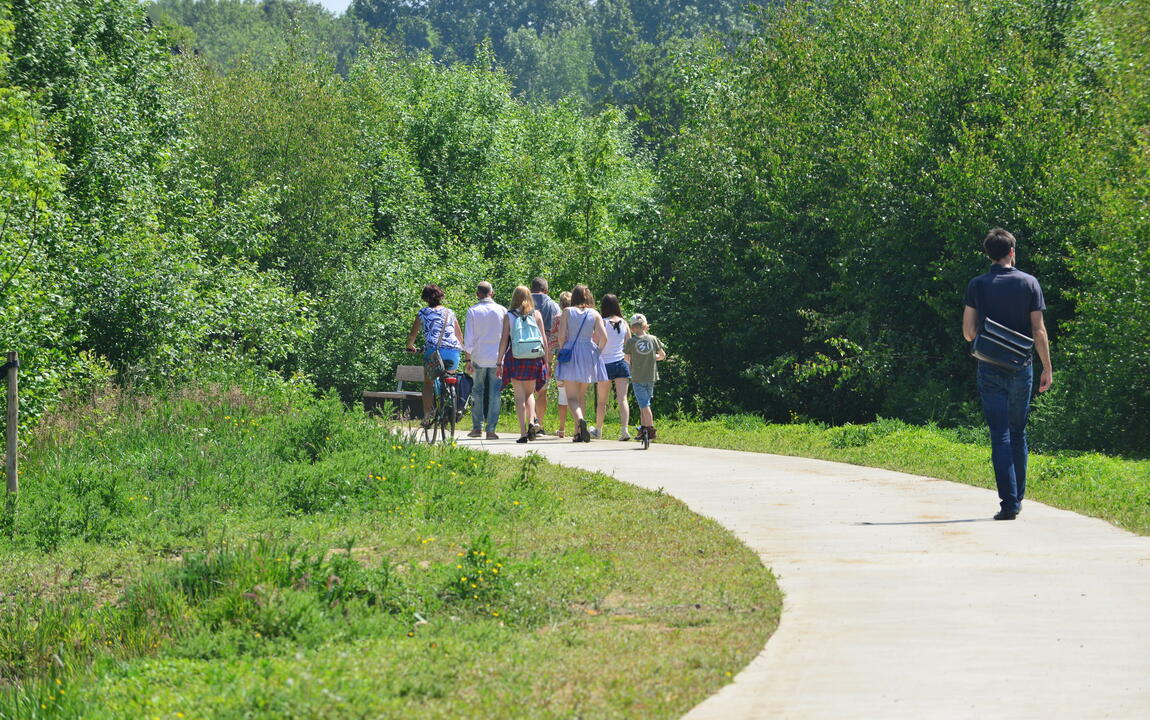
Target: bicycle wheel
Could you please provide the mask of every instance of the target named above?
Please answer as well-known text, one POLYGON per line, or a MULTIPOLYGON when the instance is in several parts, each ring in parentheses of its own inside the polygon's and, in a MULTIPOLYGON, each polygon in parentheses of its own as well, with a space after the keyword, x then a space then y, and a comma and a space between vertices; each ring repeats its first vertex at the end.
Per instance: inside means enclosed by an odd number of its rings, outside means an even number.
POLYGON ((439 417, 439 422, 441 434, 440 440, 445 443, 449 443, 454 441, 456 420, 456 389, 454 385, 447 384, 441 396, 442 404, 442 411, 439 417))
POLYGON ((647 428, 640 428, 640 439, 644 450, 648 450, 650 443, 650 439, 647 428))

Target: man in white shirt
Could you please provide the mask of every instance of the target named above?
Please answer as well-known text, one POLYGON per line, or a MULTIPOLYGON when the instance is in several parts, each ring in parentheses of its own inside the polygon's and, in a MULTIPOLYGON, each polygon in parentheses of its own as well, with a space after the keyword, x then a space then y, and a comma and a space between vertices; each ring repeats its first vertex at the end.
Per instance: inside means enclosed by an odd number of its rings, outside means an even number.
POLYGON ((498 355, 506 309, 494 301, 492 285, 486 281, 478 283, 476 294, 479 301, 468 310, 464 335, 464 349, 469 355, 467 370, 473 376, 472 429, 467 437, 478 438, 483 434, 483 426, 486 419, 486 440, 499 439, 495 431, 500 410, 501 394, 501 381, 496 370, 500 359, 498 355))

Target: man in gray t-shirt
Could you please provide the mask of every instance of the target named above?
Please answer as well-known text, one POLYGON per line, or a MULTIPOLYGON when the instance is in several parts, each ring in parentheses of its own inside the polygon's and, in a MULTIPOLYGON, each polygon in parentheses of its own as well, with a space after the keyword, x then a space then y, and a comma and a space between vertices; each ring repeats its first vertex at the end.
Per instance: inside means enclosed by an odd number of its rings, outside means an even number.
POLYGON ((554 332, 553 324, 560 311, 558 304, 548 295, 548 282, 542 278, 535 278, 531 285, 531 295, 536 308, 541 314, 546 332, 550 335, 554 332))
MULTIPOLYGON (((553 355, 551 345, 554 341, 555 326, 560 312, 559 306, 548 294, 549 286, 547 280, 541 277, 537 277, 532 280, 530 288, 531 296, 536 308, 541 314, 548 340, 548 350, 546 357, 549 364, 553 355)), ((547 406, 547 386, 535 393, 536 418, 534 424, 539 425, 538 418, 545 417, 547 406)), ((536 432, 542 432, 541 428, 536 432)))

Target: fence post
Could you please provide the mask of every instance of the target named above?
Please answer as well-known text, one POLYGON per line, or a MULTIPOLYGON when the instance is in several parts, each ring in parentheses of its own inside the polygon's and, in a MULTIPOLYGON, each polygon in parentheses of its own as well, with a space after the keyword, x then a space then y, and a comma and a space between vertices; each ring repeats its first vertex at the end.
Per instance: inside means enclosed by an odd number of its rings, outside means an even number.
POLYGON ((18 430, 19 412, 18 389, 18 352, 8 352, 7 363, 4 367, 7 377, 6 460, 6 473, 7 483, 6 506, 9 522, 14 521, 15 503, 19 488, 18 469, 18 430))

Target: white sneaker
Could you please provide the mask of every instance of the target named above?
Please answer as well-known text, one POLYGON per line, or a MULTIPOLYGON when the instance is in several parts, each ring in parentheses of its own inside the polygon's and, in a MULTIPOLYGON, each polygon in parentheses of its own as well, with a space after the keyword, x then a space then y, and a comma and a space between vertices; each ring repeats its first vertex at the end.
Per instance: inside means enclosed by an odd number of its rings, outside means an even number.
POLYGON ((619 436, 619 441, 628 441, 632 438, 625 427, 621 433, 620 438, 619 436))
POLYGON ((589 433, 592 439, 599 439, 600 437, 599 429, 592 425, 589 429, 589 433))

